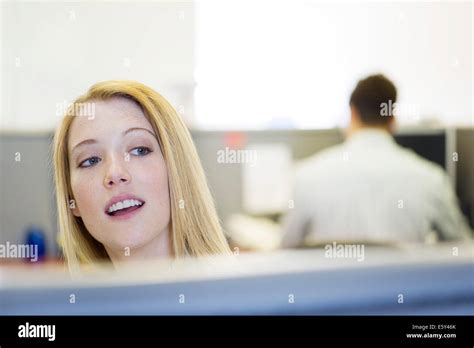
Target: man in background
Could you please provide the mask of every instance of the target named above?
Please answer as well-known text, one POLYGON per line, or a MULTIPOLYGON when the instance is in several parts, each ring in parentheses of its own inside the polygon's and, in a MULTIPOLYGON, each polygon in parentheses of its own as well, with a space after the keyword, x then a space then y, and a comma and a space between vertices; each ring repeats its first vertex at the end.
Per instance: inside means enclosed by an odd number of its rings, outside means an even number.
POLYGON ((359 81, 350 98, 351 121, 346 141, 342 144, 322 151, 302 162, 297 169, 294 190, 294 208, 289 211, 283 222, 284 233, 282 247, 296 247, 306 243, 312 245, 331 241, 353 241, 378 243, 423 242, 469 238, 470 230, 459 209, 457 199, 447 175, 441 167, 396 144, 392 136, 394 125, 394 116, 385 112, 396 103, 397 91, 393 83, 383 75, 374 75, 359 81))

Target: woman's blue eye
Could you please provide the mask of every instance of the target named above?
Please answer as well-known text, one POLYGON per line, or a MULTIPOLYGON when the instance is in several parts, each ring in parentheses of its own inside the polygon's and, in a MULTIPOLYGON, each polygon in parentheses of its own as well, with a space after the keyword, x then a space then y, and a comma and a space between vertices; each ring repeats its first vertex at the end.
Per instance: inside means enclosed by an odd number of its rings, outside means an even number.
MULTIPOLYGON (((147 147, 142 146, 140 147, 136 147, 129 152, 133 155, 140 156, 144 156, 148 154, 153 151, 151 149, 147 147)), ((100 162, 101 160, 99 157, 95 156, 87 159, 83 161, 79 164, 79 167, 84 168, 90 167, 100 162)))
POLYGON ((134 155, 140 156, 144 156, 151 152, 152 152, 150 148, 146 147, 137 147, 133 149, 132 148, 131 153, 134 155))
POLYGON ((92 157, 91 157, 81 162, 79 166, 83 168, 91 167, 92 166, 99 162, 100 162, 100 158, 99 158, 96 156, 92 157))

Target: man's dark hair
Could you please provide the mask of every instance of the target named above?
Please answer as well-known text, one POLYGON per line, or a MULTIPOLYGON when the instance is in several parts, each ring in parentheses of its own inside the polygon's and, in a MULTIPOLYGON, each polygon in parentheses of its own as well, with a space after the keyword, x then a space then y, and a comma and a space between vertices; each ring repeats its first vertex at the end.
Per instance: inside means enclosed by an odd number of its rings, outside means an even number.
POLYGON ((376 74, 368 77, 359 81, 350 98, 350 105, 352 106, 359 112, 361 120, 364 124, 371 125, 381 125, 388 124, 393 115, 392 111, 395 106, 397 95, 397 91, 395 85, 387 78, 381 74, 376 74))

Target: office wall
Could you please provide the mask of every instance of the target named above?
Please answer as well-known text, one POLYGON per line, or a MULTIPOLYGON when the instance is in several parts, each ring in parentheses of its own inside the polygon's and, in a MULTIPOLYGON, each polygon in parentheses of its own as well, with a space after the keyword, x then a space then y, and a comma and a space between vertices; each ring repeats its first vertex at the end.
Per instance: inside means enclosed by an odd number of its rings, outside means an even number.
POLYGON ((58 109, 65 103, 70 103, 96 82, 112 79, 132 79, 148 84, 169 99, 185 119, 192 118, 193 105, 192 100, 194 64, 194 4, 190 2, 161 1, 157 2, 94 2, 90 1, 72 2, 2 2, 1 6, 1 64, 2 102, 0 112, 0 129, 6 130, 47 131, 54 129, 59 118, 58 109))
POLYGON ((399 110, 399 122, 414 123, 438 121, 447 124, 474 124, 473 107, 473 35, 473 1, 465 1, 231 1, 200 1, 197 11, 198 16, 197 77, 196 114, 200 123, 212 129, 225 129, 235 127, 266 128, 292 125, 303 128, 329 128, 346 125, 349 121, 348 102, 352 90, 359 79, 368 74, 382 72, 394 81, 399 90, 399 101, 405 106, 399 110))
POLYGON ((359 77, 372 72, 382 71, 392 78, 399 88, 401 102, 420 107, 420 121, 436 118, 447 123, 473 124, 472 91, 472 30, 473 2, 376 2, 284 1, 280 2, 264 1, 249 2, 210 0, 201 2, 154 1, 138 2, 50 2, 46 1, 0 2, 1 21, 0 88, 0 129, 52 130, 57 121, 57 104, 69 102, 97 81, 109 79, 135 79, 148 84, 165 95, 190 124, 217 129, 227 126, 243 127, 286 126, 326 128, 348 123, 347 101, 351 90, 359 77))

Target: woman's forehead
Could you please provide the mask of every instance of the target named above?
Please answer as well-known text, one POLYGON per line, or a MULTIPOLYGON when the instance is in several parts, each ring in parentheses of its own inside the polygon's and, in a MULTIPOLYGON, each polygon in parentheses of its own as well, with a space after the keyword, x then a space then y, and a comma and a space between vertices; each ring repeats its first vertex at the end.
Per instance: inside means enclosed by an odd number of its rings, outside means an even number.
POLYGON ((138 127, 148 129, 154 133, 153 128, 143 112, 140 106, 133 101, 125 98, 117 97, 106 100, 92 100, 85 103, 81 107, 87 111, 79 116, 75 116, 70 128, 69 135, 69 146, 72 147, 75 143, 88 138, 99 138, 105 136, 111 136, 117 133, 121 133, 132 127, 138 127))
POLYGON ((114 97, 106 100, 91 100, 86 102, 81 107, 86 110, 80 118, 94 121, 96 119, 105 123, 110 122, 130 121, 134 119, 148 124, 148 122, 140 106, 132 100, 122 97, 114 97))

